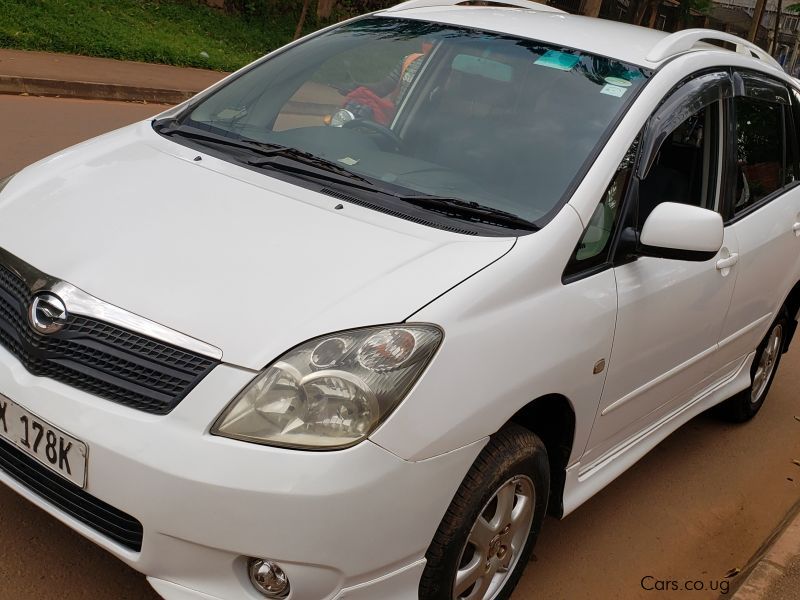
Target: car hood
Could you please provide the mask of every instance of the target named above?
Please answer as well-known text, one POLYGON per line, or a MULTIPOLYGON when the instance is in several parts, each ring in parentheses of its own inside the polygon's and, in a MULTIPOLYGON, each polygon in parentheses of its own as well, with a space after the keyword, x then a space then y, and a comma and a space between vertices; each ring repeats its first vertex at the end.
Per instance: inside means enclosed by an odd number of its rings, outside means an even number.
POLYGON ((226 362, 257 370, 295 345, 311 337, 348 328, 403 321, 421 307, 511 250, 514 238, 483 238, 442 231, 347 203, 338 211, 332 198, 226 162, 194 151, 156 134, 148 123, 140 123, 71 148, 25 169, 14 178, 0 197, 0 246, 45 273, 68 282, 109 303, 218 347, 226 362))

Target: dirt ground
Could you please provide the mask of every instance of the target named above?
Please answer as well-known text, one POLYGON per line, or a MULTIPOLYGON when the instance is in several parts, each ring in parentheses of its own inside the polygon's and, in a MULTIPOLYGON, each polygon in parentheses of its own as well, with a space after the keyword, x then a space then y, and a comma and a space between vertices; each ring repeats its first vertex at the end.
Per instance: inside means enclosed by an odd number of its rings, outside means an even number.
MULTIPOLYGON (((800 341, 785 358, 766 404, 754 422, 739 426, 724 424, 704 415, 688 423, 615 482, 563 521, 548 519, 531 563, 512 600, 545 599, 686 598, 715 599, 732 583, 723 576, 732 569, 742 568, 793 505, 800 500, 800 468, 791 462, 800 455, 800 361, 800 341), (674 582, 680 591, 658 582, 674 582)), ((144 578, 4 487, 0 491, 0 599, 58 598, 62 600, 109 599, 147 600, 156 598, 144 578)), ((77 141, 159 112, 160 107, 148 105, 0 96, 0 177, 77 141)))

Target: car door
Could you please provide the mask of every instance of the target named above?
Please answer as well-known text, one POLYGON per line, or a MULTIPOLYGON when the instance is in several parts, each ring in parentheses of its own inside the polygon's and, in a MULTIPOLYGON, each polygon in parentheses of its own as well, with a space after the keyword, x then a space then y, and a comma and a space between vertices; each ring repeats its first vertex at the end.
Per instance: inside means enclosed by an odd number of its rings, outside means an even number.
POLYGON ((783 296, 795 285, 800 257, 800 186, 798 180, 797 149, 796 139, 798 95, 790 92, 785 85, 764 75, 747 71, 736 73, 735 97, 731 101, 733 130, 736 142, 730 150, 729 161, 733 163, 730 173, 728 207, 728 228, 734 230, 739 243, 738 272, 736 286, 721 336, 720 351, 727 360, 734 360, 755 350, 775 317, 783 296))
MULTIPOLYGON (((650 427, 725 377, 730 367, 720 363, 716 350, 725 317, 732 297, 736 275, 734 262, 738 247, 735 231, 729 226, 725 231, 723 246, 713 259, 700 262, 643 256, 626 260, 618 246, 614 270, 618 294, 618 315, 612 351, 596 421, 582 462, 588 465, 608 452, 637 438, 650 427)), ((628 198, 621 244, 627 236, 636 239, 647 217, 658 204, 665 202, 687 203, 719 211, 723 161, 721 157, 725 127, 725 98, 732 96, 732 79, 727 71, 702 75, 685 84, 666 99, 651 118, 645 131, 637 169, 628 198)))

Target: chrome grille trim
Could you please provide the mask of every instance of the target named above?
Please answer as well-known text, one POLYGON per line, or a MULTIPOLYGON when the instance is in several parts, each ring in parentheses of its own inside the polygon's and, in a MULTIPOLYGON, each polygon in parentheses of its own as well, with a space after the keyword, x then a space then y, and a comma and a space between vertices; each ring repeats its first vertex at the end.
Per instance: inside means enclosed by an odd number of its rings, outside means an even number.
POLYGON ((0 247, 0 263, 23 280, 31 292, 49 291, 59 296, 66 305, 68 313, 97 319, 133 332, 219 361, 223 355, 222 350, 214 346, 150 320, 99 299, 69 283, 58 279, 42 272, 0 247))

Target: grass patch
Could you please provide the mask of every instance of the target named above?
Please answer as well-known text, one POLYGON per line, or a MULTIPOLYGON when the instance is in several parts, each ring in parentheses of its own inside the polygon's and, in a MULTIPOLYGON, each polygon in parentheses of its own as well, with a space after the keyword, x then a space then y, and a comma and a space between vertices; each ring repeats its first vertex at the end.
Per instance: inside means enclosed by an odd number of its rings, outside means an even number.
MULTIPOLYGON (((291 41, 302 3, 289 0, 275 0, 271 15, 256 17, 226 14, 193 0, 0 0, 0 47, 68 53, 229 71, 234 70, 272 50, 291 41)), ((311 18, 308 27, 311 31, 316 25, 311 18)))

